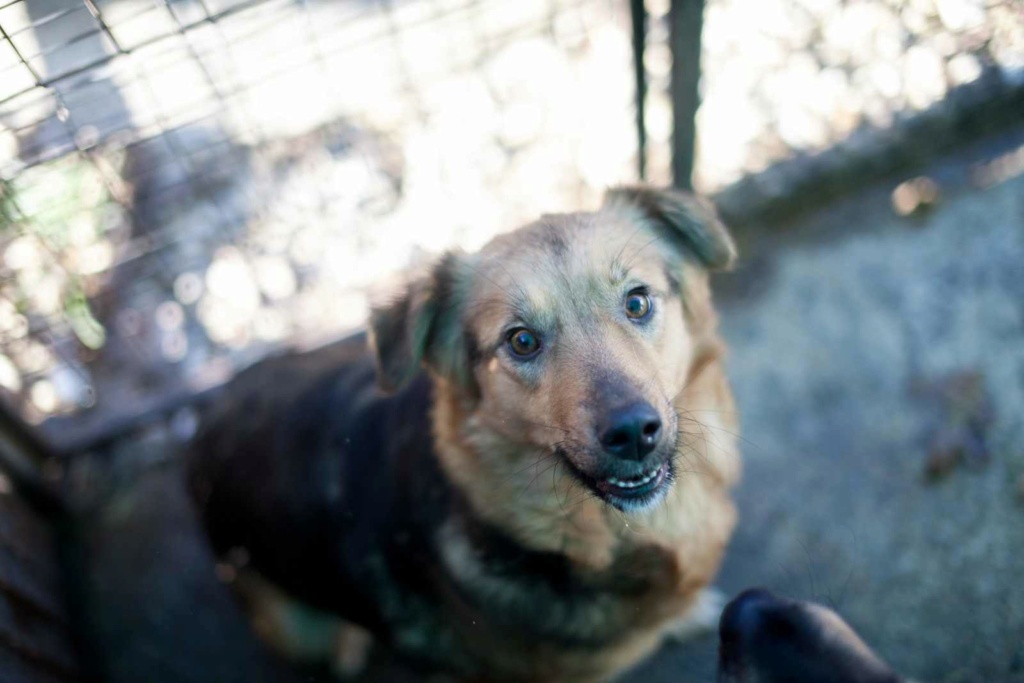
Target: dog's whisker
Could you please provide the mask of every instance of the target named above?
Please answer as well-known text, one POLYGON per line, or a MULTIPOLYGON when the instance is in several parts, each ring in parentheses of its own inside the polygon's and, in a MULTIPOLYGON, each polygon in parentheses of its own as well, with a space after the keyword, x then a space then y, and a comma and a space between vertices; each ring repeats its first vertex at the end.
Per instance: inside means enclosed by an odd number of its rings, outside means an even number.
POLYGON ((552 480, 552 490, 555 497, 559 504, 560 509, 564 517, 575 530, 582 531, 575 515, 571 514, 575 507, 589 499, 596 499, 596 496, 575 477, 570 477, 564 500, 559 498, 553 475, 552 480), (582 490, 582 496, 572 502, 566 507, 570 495, 575 488, 582 490))
POLYGON ((644 228, 643 224, 638 224, 627 240, 623 244, 615 256, 612 260, 613 267, 623 271, 627 270, 626 266, 621 260, 623 254, 625 250, 636 236, 644 228))
POLYGON ((647 247, 662 239, 657 235, 644 244, 634 252, 632 256, 627 260, 625 264, 626 270, 632 268, 633 264, 633 260, 639 256, 647 247))
POLYGON ((702 413, 713 413, 723 415, 727 415, 735 417, 739 416, 739 410, 712 409, 696 408, 691 407, 684 410, 689 413, 693 413, 697 412, 702 413))
MULTIPOLYGON (((560 509, 564 515, 568 517, 568 515, 562 501, 559 497, 557 488, 556 479, 553 472, 551 484, 552 489, 552 493, 559 504, 560 509)), ((570 490, 573 484, 571 480, 568 487, 570 490)), ((575 524, 575 520, 570 519, 571 523, 575 524)))
POLYGON ((545 460, 555 455, 554 451, 547 452, 545 451, 540 451, 537 457, 524 467, 517 469, 503 477, 501 481, 507 481, 529 470, 539 466, 545 460))
POLYGON ((567 491, 564 499, 560 498, 558 500, 561 511, 567 516, 572 524, 578 528, 578 524, 575 520, 569 513, 577 506, 589 499, 596 498, 592 492, 582 486, 578 486, 574 483, 572 487, 567 491), (571 488, 579 488, 580 493, 577 497, 570 499, 572 492, 571 488))
POLYGON ((564 433, 569 435, 570 430, 560 427, 540 422, 534 421, 524 418, 517 418, 525 423, 544 428, 556 430, 564 433))
POLYGON ((724 433, 739 440, 746 445, 750 446, 759 450, 763 450, 759 444, 723 426, 710 424, 696 419, 688 414, 694 411, 684 411, 677 408, 676 413, 681 423, 684 421, 690 424, 694 424, 699 426, 703 429, 713 430, 724 433))
MULTIPOLYGON (((506 289, 500 285, 494 280, 485 274, 477 267, 465 260, 463 262, 464 266, 474 273, 476 275, 486 280, 500 290, 506 289)), ((510 284, 522 292, 522 287, 513 279, 510 284)))
POLYGON ((539 472, 525 485, 517 498, 517 500, 521 499, 523 495, 525 495, 537 480, 546 473, 555 469, 561 463, 557 458, 552 463, 539 472))
POLYGON ((684 420, 682 415, 677 412, 677 438, 679 442, 696 452, 698 449, 688 442, 688 438, 699 439, 706 450, 707 443, 705 434, 704 425, 698 421, 692 420, 684 420), (688 424, 696 426, 698 431, 695 432, 687 431, 684 426, 688 424))

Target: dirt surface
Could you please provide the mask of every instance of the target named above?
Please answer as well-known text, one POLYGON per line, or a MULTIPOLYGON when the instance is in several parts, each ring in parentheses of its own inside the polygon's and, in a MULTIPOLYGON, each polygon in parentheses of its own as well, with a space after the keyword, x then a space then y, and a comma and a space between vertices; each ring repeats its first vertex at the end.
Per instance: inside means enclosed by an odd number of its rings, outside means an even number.
MULTIPOLYGON (((737 273, 720 279, 723 330, 732 347, 730 366, 742 412, 746 472, 738 495, 742 519, 718 583, 728 595, 755 584, 835 606, 896 669, 925 681, 1024 681, 1024 505, 1022 501, 1024 414, 1024 176, 976 165, 1021 148, 1024 133, 928 170, 939 196, 921 215, 900 218, 892 211, 891 182, 783 229, 745 231, 740 237, 745 260, 737 273)), ((171 468, 154 468, 93 516, 83 536, 85 596, 97 653, 106 653, 108 681, 259 680, 272 672, 216 578, 171 468)), ((623 680, 637 682, 714 681, 715 641, 709 637, 682 646, 671 645, 623 680)), ((394 673, 375 676, 376 680, 396 680, 394 673)), ((1001 169, 1014 169, 1004 155, 1001 169)))

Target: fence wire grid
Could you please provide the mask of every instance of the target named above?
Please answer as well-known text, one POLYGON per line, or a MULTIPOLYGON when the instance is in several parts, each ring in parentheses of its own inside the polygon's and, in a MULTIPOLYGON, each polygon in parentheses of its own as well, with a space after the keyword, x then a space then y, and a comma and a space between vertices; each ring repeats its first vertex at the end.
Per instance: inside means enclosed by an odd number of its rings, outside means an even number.
MULTIPOLYGON (((593 206, 607 185, 634 180, 638 152, 628 3, 609 0, 17 0, 0 4, 0 389, 30 422, 71 415, 49 434, 62 445, 227 379, 235 370, 292 339, 325 339, 360 325, 378 279, 453 244, 469 249, 539 213, 593 206)), ((829 148, 863 125, 886 127, 902 114, 932 107, 951 89, 993 71, 1019 81, 1024 63, 1024 3, 1004 0, 709 0, 705 12, 696 183, 711 192, 798 152, 829 148)), ((672 123, 668 0, 648 0, 645 120, 648 176, 657 183, 669 180, 672 123)))

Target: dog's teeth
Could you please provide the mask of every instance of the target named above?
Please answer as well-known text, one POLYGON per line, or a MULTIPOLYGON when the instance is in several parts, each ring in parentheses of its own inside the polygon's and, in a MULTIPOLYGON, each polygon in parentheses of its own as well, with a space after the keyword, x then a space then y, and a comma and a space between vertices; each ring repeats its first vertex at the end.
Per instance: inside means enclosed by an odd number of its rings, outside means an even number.
POLYGON ((628 480, 622 480, 612 477, 605 480, 610 484, 622 488, 635 488, 647 484, 656 478, 661 470, 658 469, 640 477, 628 480))

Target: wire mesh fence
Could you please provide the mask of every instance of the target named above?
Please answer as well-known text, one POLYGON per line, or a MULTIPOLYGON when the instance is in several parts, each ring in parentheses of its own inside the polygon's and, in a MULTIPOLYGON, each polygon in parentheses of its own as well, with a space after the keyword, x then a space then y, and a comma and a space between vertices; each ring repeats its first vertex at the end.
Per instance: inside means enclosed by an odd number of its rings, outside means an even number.
MULTIPOLYGON (((65 445, 226 379, 234 370, 289 340, 323 338, 360 325, 380 276, 448 246, 472 247, 542 212, 593 206, 606 185, 634 179, 637 151, 628 3, 604 0, 17 0, 0 5, 0 387, 23 415, 34 422, 56 415, 74 415, 50 433, 65 445)), ((933 106, 952 88, 994 70, 1015 80, 1024 61, 1024 4, 1011 1, 938 0, 841 2, 837 0, 713 0, 706 5, 703 102, 698 118, 697 186, 711 192, 800 151, 828 148, 865 124, 883 128, 904 114, 933 106)), ((669 179, 671 123, 668 0, 648 0, 646 132, 649 177, 659 183, 669 179)))
POLYGON ((8 5, 1 16, 12 63, 0 96, 7 146, 4 168, 3 379, 29 419, 81 409, 98 417, 219 382, 237 366, 296 334, 327 335, 358 325, 366 310, 366 291, 377 278, 422 254, 456 243, 470 247, 542 206, 570 208, 622 174, 636 150, 629 122, 632 102, 628 42, 620 8, 610 3, 548 2, 460 2, 54 3, 40 11, 36 2, 8 5))

